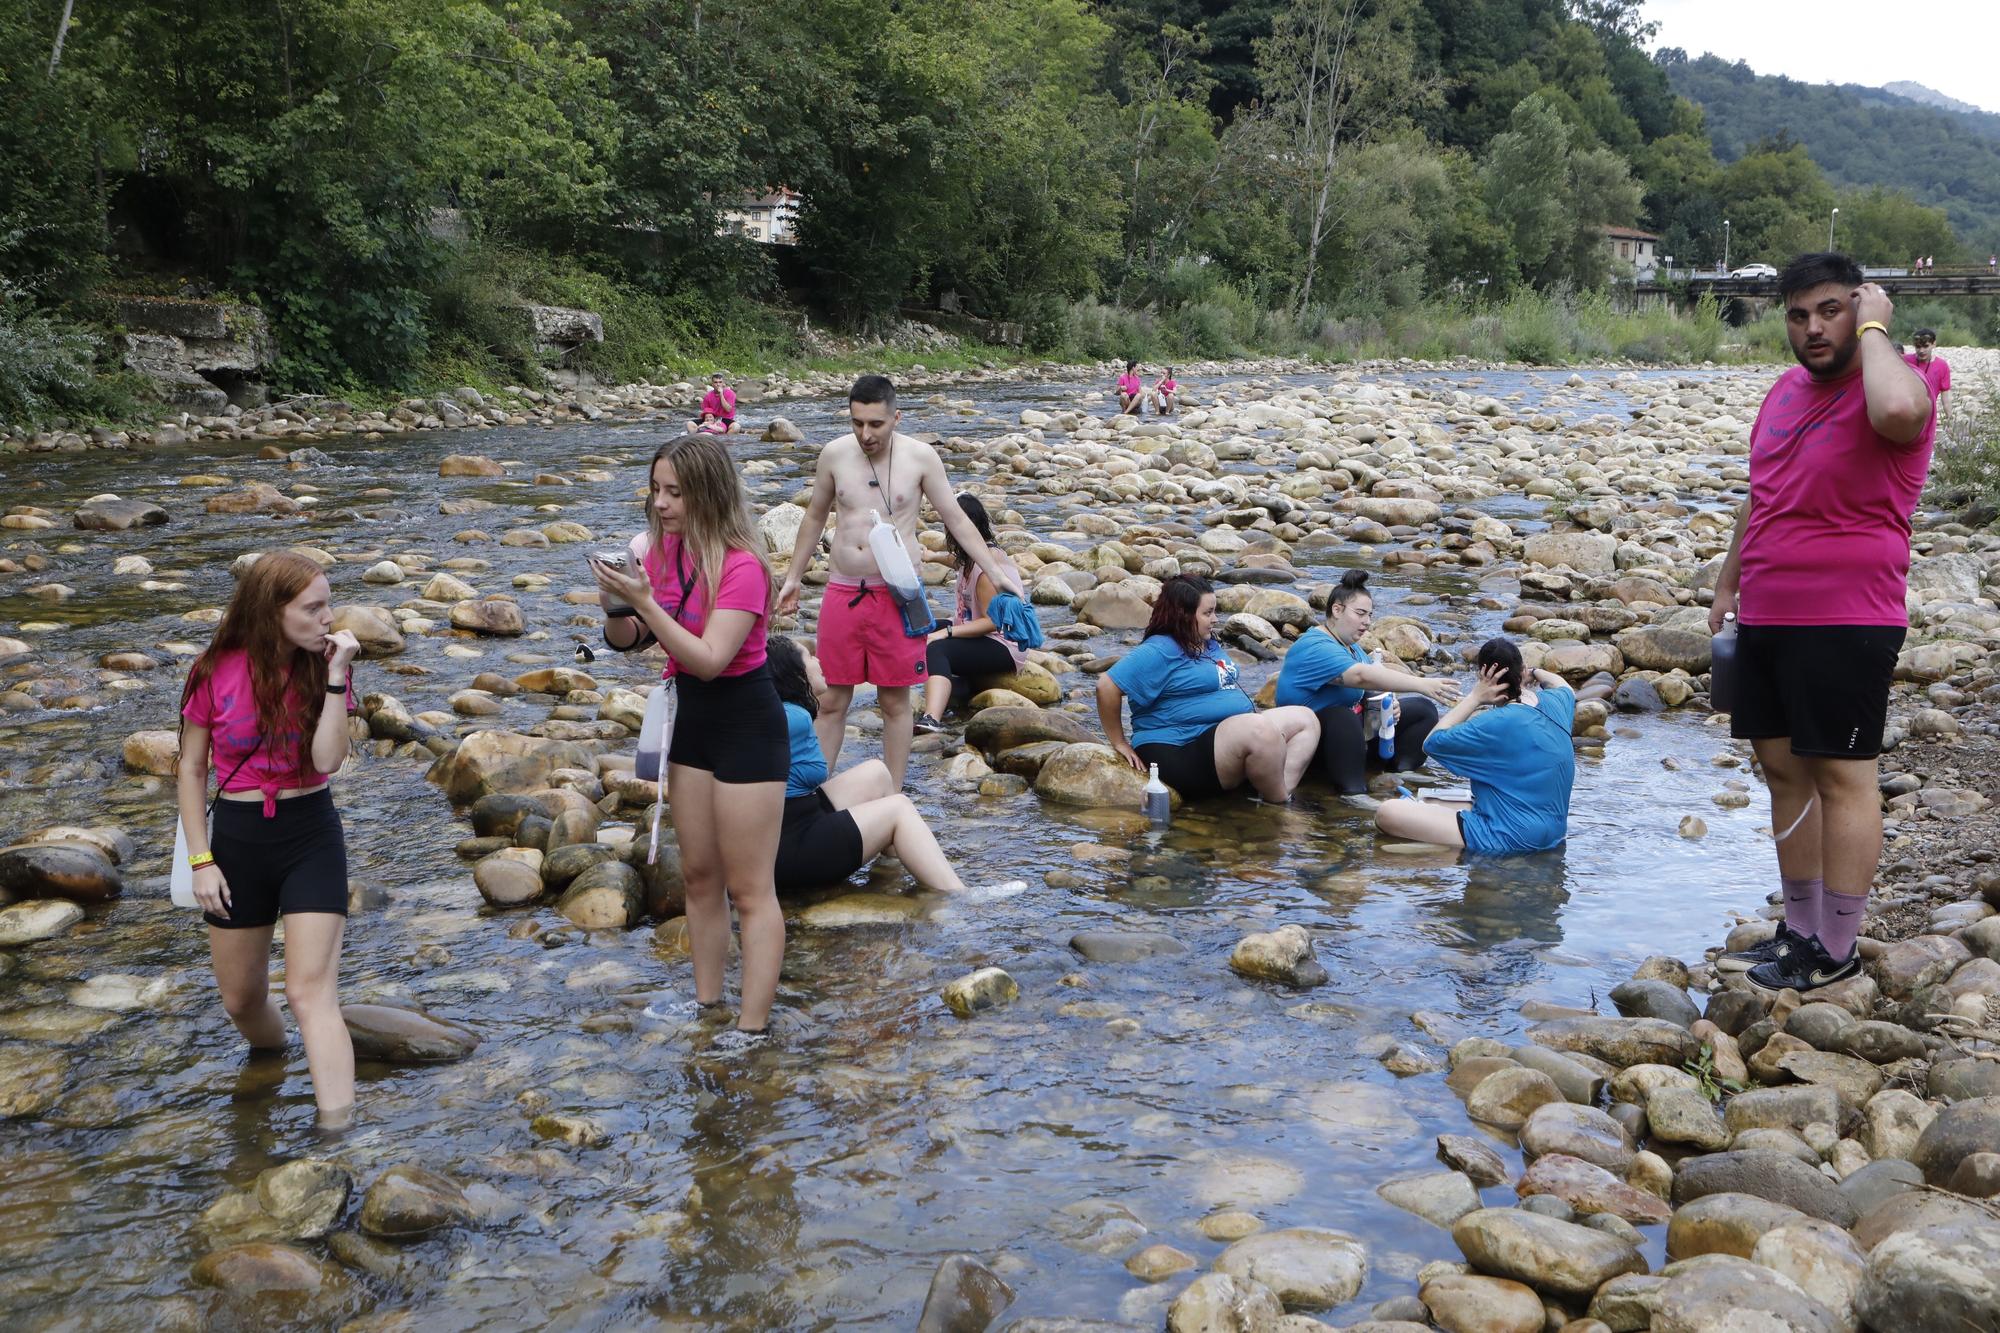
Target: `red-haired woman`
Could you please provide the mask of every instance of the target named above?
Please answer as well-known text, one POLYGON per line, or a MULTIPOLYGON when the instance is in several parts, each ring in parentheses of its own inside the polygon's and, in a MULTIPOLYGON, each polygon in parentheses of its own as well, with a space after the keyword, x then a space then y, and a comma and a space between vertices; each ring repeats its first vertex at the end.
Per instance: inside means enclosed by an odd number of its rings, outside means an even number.
POLYGON ((1248 780, 1264 800, 1286 802, 1315 755, 1320 733, 1318 718, 1307 707, 1279 707, 1259 713, 1239 684, 1237 667, 1213 636, 1217 602, 1210 583, 1180 574, 1164 582, 1141 644, 1098 679, 1097 696, 1100 719, 1113 749, 1142 773, 1157 763, 1162 781, 1188 799, 1226 793, 1248 780), (1121 707, 1131 702, 1133 739, 1125 739, 1121 707))
POLYGON ((282 1048, 286 1027, 267 985, 274 923, 285 917, 285 994, 303 1038, 321 1123, 335 1128, 349 1119, 354 1099, 354 1057, 338 1001, 337 983, 347 906, 345 837, 328 783, 350 752, 351 667, 359 646, 351 632, 334 630, 329 582, 316 563, 291 551, 263 554, 242 576, 207 649, 194 660, 183 696, 177 799, 198 901, 208 924, 212 962, 226 1012, 254 1049, 282 1048), (220 780, 211 833, 204 805, 211 765, 220 780))

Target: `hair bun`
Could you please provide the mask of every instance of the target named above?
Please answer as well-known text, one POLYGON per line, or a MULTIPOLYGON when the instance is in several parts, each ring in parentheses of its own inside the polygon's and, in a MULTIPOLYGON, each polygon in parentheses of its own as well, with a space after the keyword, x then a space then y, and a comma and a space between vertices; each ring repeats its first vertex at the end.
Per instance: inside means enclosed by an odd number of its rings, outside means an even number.
POLYGON ((1360 569, 1349 569, 1343 575, 1340 581, 1340 586, 1358 588, 1365 585, 1369 577, 1368 571, 1360 569))

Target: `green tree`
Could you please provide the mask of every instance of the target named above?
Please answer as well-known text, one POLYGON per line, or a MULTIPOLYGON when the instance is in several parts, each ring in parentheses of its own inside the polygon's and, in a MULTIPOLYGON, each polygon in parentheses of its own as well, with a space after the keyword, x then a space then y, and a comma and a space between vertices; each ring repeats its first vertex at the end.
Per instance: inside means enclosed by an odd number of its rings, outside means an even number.
POLYGON ((1946 211, 1940 207, 1926 207, 1901 193, 1878 186, 1869 189, 1843 192, 1840 197, 1840 246, 1866 265, 1900 265, 1917 256, 1942 257, 1949 263, 1963 257, 1946 211))
POLYGON ((50 73, 51 51, 60 22, 60 4, 0 7, 0 279, 13 278, 16 293, 32 290, 40 300, 51 301, 81 293, 99 271, 104 239, 104 194, 95 165, 95 144, 89 107, 95 99, 95 83, 73 63, 50 73))
POLYGON ((1607 264, 1601 228, 1609 224, 1628 224, 1636 219, 1642 195, 1621 157, 1605 148, 1576 146, 1573 133, 1543 94, 1535 94, 1516 107, 1508 131, 1493 139, 1483 172, 1485 198, 1492 217, 1506 235, 1520 276, 1540 286, 1564 284, 1585 288, 1602 284, 1607 264))
POLYGON ((1717 206, 1732 223, 1732 261, 1737 264, 1759 260, 1781 267, 1791 255, 1826 248, 1828 222, 1836 202, 1833 190, 1802 146, 1772 141, 1743 156, 1720 172, 1716 187, 1717 206))

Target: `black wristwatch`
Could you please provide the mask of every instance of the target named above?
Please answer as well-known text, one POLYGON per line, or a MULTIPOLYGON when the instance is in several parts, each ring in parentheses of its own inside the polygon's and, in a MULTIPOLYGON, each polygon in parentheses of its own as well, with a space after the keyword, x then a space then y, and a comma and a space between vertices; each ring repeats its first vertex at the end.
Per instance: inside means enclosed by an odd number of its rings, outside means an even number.
POLYGON ((345 695, 349 687, 349 682, 344 681, 337 684, 329 680, 326 688, 328 694, 339 695, 345 695))
POLYGON ((636 609, 628 606, 605 608, 605 613, 608 618, 630 618, 638 615, 636 609))

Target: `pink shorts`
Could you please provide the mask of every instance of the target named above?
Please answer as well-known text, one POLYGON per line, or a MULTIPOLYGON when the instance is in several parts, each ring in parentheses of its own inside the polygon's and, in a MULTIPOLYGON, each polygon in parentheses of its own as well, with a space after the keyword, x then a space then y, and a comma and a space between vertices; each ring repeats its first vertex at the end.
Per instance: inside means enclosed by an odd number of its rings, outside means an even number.
POLYGON ((850 686, 866 683, 890 688, 920 685, 928 678, 927 639, 907 636, 897 603, 885 584, 872 580, 861 583, 832 580, 826 586, 818 624, 817 654, 829 685, 850 686))

